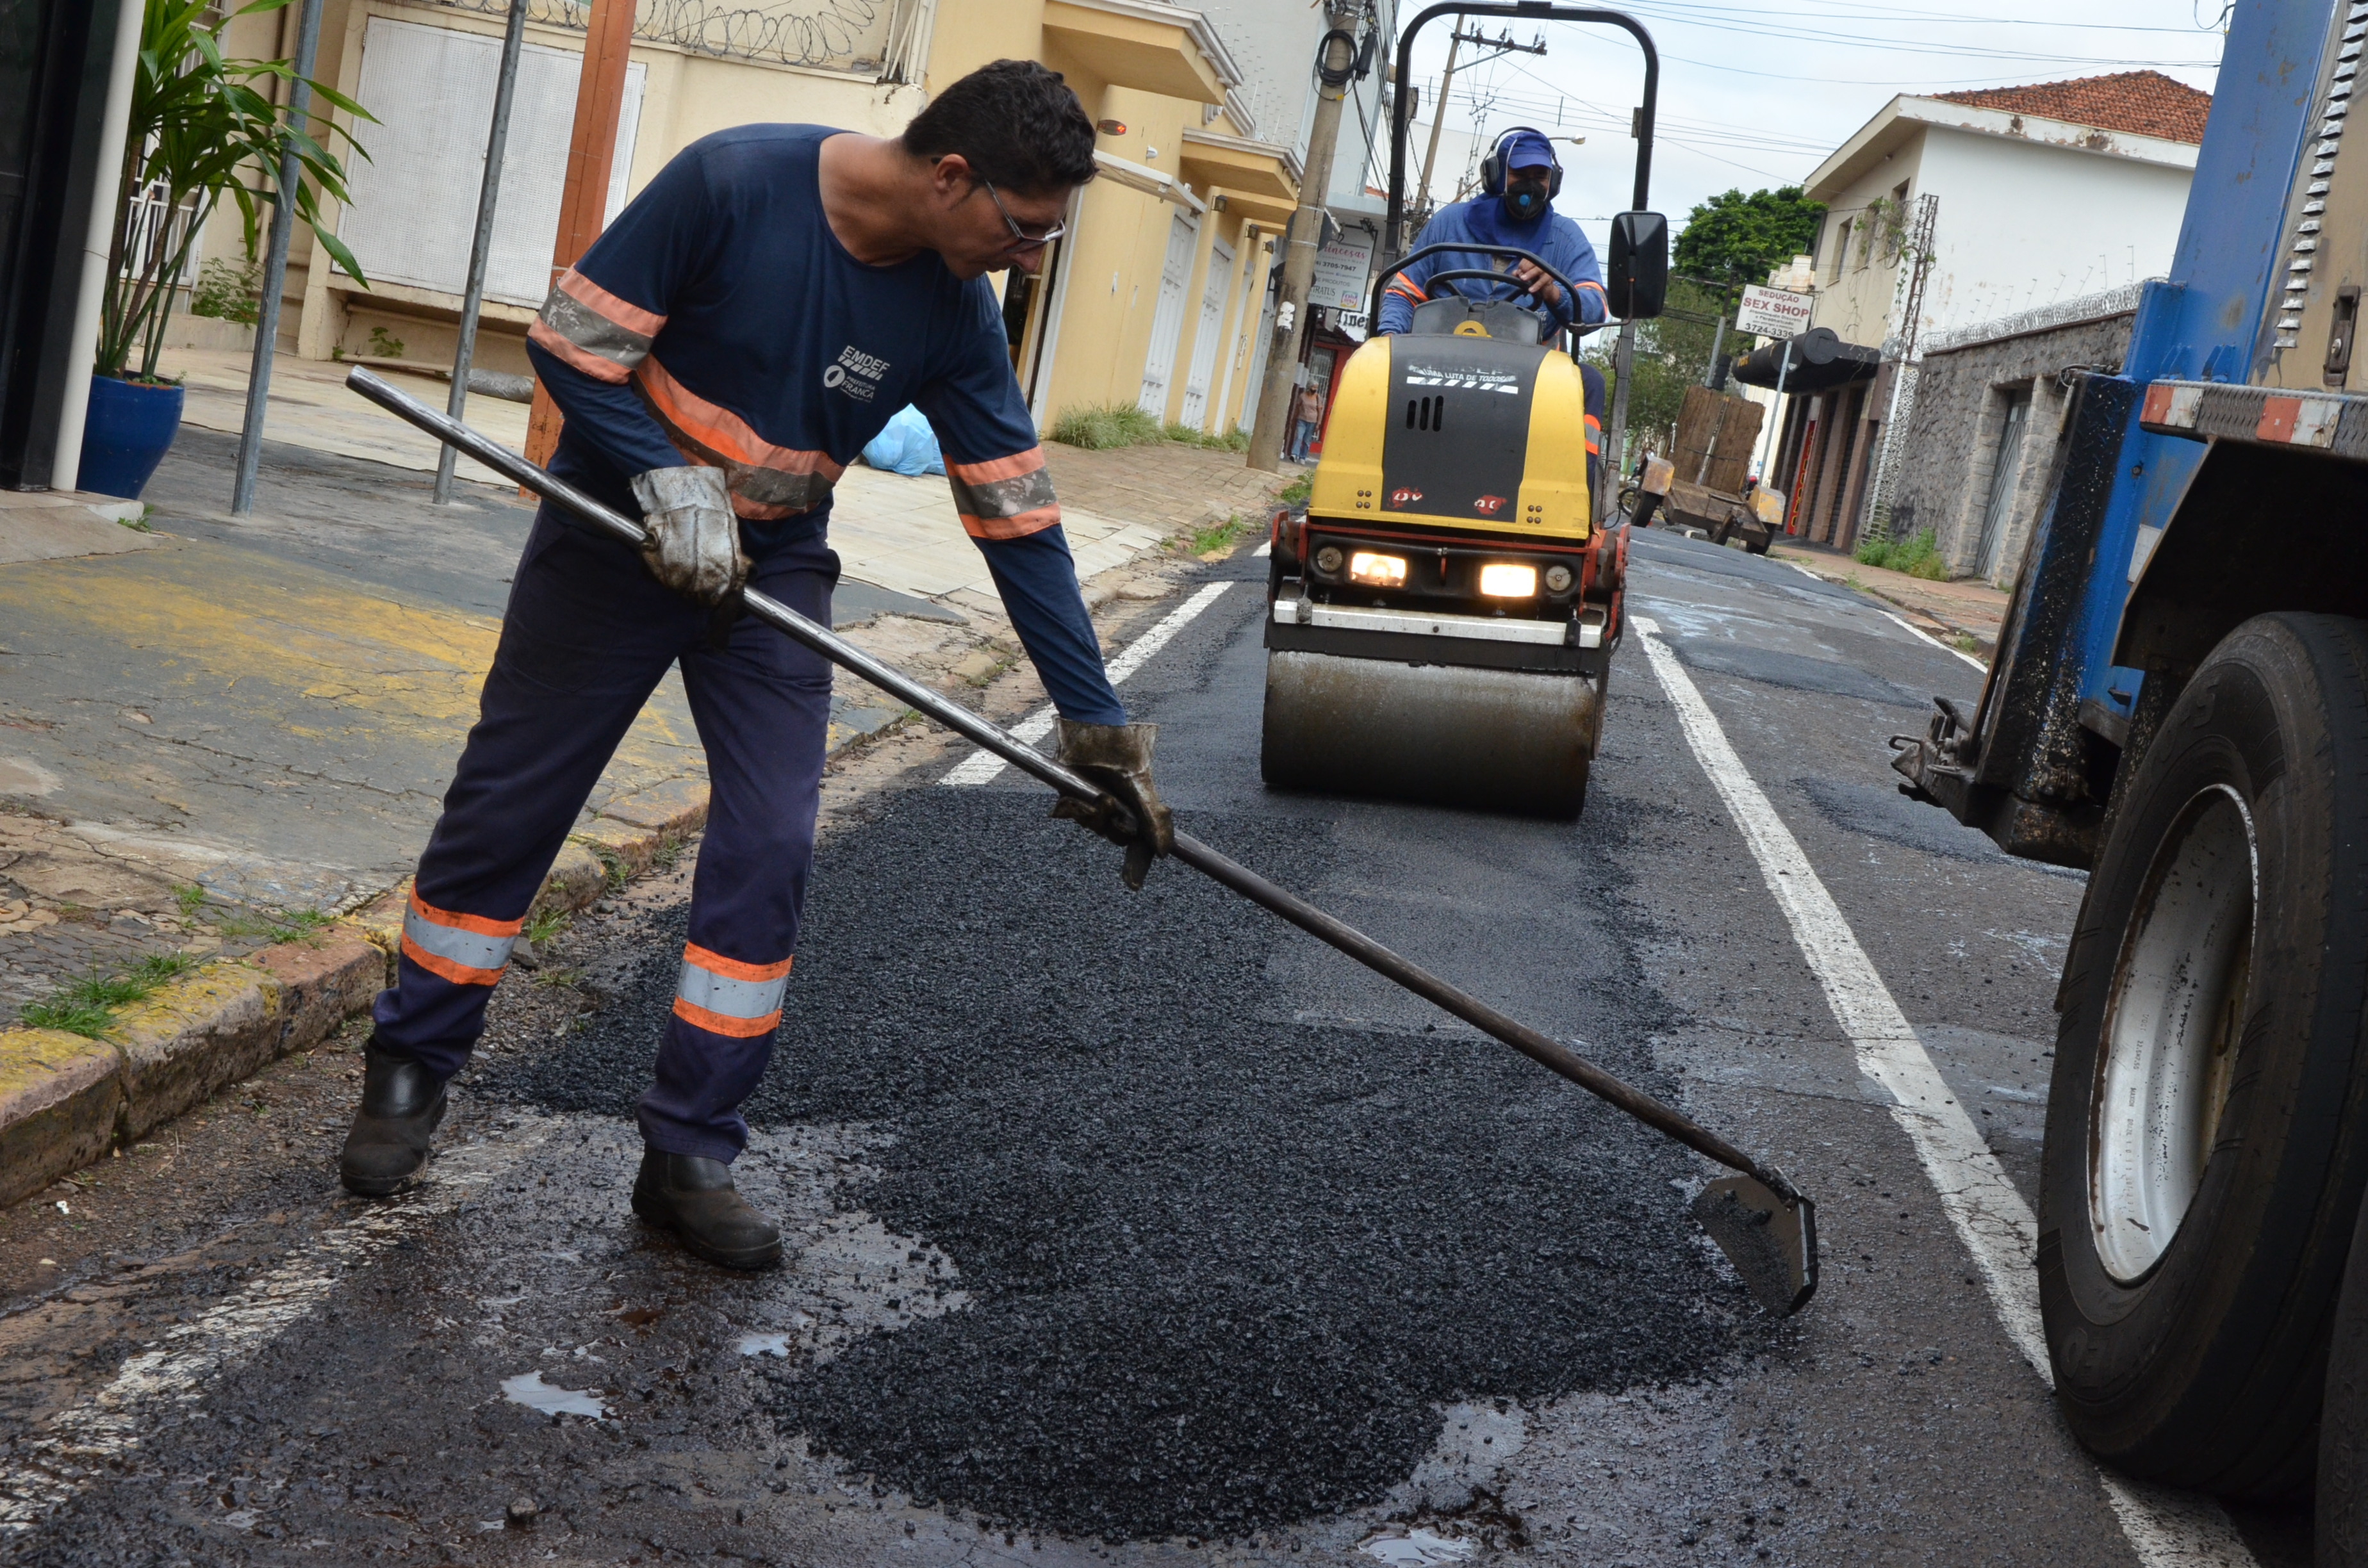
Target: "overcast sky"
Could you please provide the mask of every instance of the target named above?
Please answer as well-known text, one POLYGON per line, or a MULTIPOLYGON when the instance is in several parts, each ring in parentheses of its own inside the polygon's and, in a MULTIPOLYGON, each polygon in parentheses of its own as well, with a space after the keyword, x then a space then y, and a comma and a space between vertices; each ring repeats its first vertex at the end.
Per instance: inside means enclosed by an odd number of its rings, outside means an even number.
MULTIPOLYGON (((2150 67, 2208 92, 2213 86, 2222 42, 2218 0, 2002 0, 2003 15, 1945 7, 1951 1, 1805 0, 1782 6, 1759 0, 1629 0, 1623 7, 1651 31, 1662 61, 1651 203, 1679 226, 1691 206, 1720 191, 1796 184, 1896 94, 2040 83, 2150 67)), ((1546 54, 1508 53, 1468 72, 1460 62, 1445 123, 1450 130, 1525 123, 1588 142, 1561 148, 1567 175, 1557 208, 1580 222, 1600 248, 1610 213, 1628 207, 1635 145, 1627 135, 1631 106, 1642 101, 1642 52, 1612 28, 1530 23, 1511 29, 1518 43, 1544 40, 1546 54)), ((1427 119, 1449 47, 1447 18, 1439 19, 1417 41, 1413 74, 1427 119)), ((1377 128, 1382 180, 1387 176, 1387 129, 1377 128)), ((1495 52, 1463 44, 1463 62, 1495 52)), ((1401 0, 1409 19, 1424 0, 1401 0)))

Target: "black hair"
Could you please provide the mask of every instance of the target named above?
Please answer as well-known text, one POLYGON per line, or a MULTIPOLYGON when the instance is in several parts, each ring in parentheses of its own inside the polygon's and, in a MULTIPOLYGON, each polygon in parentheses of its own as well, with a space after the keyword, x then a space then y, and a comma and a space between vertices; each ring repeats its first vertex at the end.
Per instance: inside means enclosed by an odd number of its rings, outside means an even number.
POLYGON ((1032 196, 1050 194, 1085 184, 1093 177, 1096 129, 1061 74, 1033 61, 1006 59, 983 65, 948 86, 907 125, 900 141, 907 153, 929 163, 951 153, 962 156, 976 175, 1003 189, 1032 196))

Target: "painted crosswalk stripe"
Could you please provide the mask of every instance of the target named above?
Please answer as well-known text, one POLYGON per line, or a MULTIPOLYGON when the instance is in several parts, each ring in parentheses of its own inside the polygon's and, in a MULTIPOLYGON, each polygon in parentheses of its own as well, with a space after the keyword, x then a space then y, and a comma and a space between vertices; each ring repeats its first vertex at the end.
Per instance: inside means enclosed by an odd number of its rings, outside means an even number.
MULTIPOLYGON (((1890 1094, 1895 1122, 1907 1133, 1953 1227, 1982 1276, 1997 1316, 2010 1340, 2051 1388, 2052 1369, 2041 1321, 2035 1265, 2036 1218, 1932 1062, 1802 848, 1728 741, 1722 726, 1651 619, 1631 617, 1656 675, 1677 713, 1687 741, 1734 819, 1866 1075, 1890 1094)), ((2253 1568, 2254 1558, 2220 1506, 2207 1498, 2173 1493, 2100 1471, 2100 1479, 2121 1526, 2146 1568, 2253 1568)))
MULTIPOLYGON (((1108 678, 1114 687, 1126 681, 1189 624, 1234 585, 1230 581, 1207 584, 1182 605, 1133 642, 1106 665, 1108 678)), ((954 767, 938 782, 950 788, 985 785, 998 776, 1008 764, 991 752, 978 750, 954 767)), ((1010 733, 1030 745, 1037 744, 1052 733, 1056 710, 1048 703, 1012 727, 1010 733)))

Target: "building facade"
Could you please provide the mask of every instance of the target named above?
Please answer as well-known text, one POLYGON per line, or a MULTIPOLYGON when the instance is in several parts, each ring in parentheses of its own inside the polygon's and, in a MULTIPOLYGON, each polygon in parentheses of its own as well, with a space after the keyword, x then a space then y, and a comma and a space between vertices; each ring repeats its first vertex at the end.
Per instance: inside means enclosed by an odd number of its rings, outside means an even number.
MULTIPOLYGON (((1208 432, 1247 425, 1271 315, 1273 243, 1298 202, 1309 72, 1323 12, 1240 6, 1243 19, 1275 14, 1308 36, 1296 51, 1253 30, 1255 54, 1228 39, 1224 12, 1132 0, 640 0, 608 199, 612 215, 682 147, 713 131, 750 122, 799 120, 892 136, 943 85, 995 58, 1033 58, 1062 73, 1099 126, 1099 177, 1079 193, 1068 230, 1037 277, 1000 276, 1015 366, 1041 426, 1050 429, 1064 410, 1119 402, 1208 432)), ((371 153, 353 165, 352 200, 333 221, 370 280, 367 288, 326 261, 300 232, 290 268, 287 347, 308 358, 375 357, 448 365, 454 345, 507 0, 326 0, 317 74, 376 117, 350 127, 371 153)), ((529 12, 476 355, 485 368, 524 372, 523 335, 547 288, 588 7, 586 0, 518 0, 529 12)), ((233 20, 230 53, 286 56, 295 7, 233 20)), ((200 251, 232 256, 241 244, 234 214, 217 214, 200 251)))
POLYGON ((1891 424, 1909 415, 1918 392, 1913 358, 1933 336, 2131 284, 2165 269, 2180 229, 2210 96, 2143 70, 2107 77, 1893 99, 1810 176, 1806 193, 1828 208, 1809 267, 1816 300, 1812 321, 1850 343, 1882 350, 1879 374, 1786 401, 1782 445, 1770 478, 1789 494, 1792 528, 1812 540, 1850 548, 1863 532, 1879 486, 1891 491, 1922 462, 1891 424))
POLYGON ((2045 501, 2054 452, 2068 409, 2070 372, 2078 369, 2118 369, 2126 353, 2142 284, 2132 284, 1935 336, 1923 347, 1916 402, 1902 435, 1915 460, 1902 472, 1892 506, 1892 526, 1898 538, 1930 529, 1952 577, 1977 576, 2007 588, 2016 580, 2035 518, 2045 501))

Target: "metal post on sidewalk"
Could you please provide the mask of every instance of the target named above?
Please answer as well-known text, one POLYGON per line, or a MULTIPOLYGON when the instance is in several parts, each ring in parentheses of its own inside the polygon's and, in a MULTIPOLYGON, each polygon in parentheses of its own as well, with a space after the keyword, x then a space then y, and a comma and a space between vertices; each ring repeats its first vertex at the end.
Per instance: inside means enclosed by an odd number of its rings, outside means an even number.
MULTIPOLYGON (((522 43, 526 0, 510 0, 486 152, 476 222, 460 323, 447 415, 456 422, 463 419, 474 345, 483 297, 522 43)), ((431 499, 436 506, 449 503, 458 451, 451 445, 441 445, 431 499)))
POLYGON ((1758 465, 1761 483, 1764 486, 1769 482, 1769 467, 1773 456, 1772 446, 1777 427, 1781 423, 1782 400, 1789 369, 1790 351, 1793 339, 1789 337, 1784 340, 1784 347, 1780 361, 1780 371, 1774 392, 1775 401, 1771 403, 1766 430, 1763 436, 1761 456, 1758 465))
POLYGON ((1604 435, 1600 470, 1607 479, 1593 500, 1594 521, 1600 523, 1609 518, 1611 498, 1620 488, 1620 477, 1625 471, 1625 441, 1635 327, 1634 321, 1623 320, 1616 335, 1613 360, 1613 381, 1609 426, 1604 435))
MULTIPOLYGON (((302 172, 297 153, 291 145, 283 147, 275 190, 253 358, 235 469, 231 513, 240 517, 251 512, 295 210, 294 196, 302 172)), ((287 111, 290 128, 302 130, 307 120, 324 0, 303 0, 287 111)))

